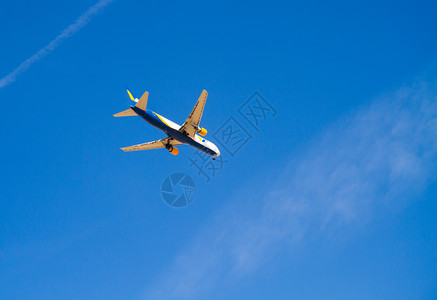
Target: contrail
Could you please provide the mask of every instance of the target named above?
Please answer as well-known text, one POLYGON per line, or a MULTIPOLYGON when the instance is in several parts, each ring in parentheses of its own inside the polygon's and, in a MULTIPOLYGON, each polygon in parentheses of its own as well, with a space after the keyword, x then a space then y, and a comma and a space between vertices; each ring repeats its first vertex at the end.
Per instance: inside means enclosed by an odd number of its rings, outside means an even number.
POLYGON ((61 34, 60 34, 48 44, 33 55, 20 64, 17 68, 7 75, 0 80, 0 89, 14 82, 17 76, 22 73, 26 70, 34 63, 38 61, 50 53, 66 39, 70 37, 77 32, 83 27, 90 21, 92 17, 109 4, 115 0, 101 0, 82 14, 76 21, 63 30, 61 34))

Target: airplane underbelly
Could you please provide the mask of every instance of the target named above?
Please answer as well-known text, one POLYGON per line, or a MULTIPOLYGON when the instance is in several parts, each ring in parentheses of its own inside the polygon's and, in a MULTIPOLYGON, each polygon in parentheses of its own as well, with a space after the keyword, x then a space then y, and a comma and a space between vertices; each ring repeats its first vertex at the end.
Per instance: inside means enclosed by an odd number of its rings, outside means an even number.
POLYGON ((182 143, 187 144, 207 154, 212 155, 217 155, 214 151, 198 142, 180 132, 176 130, 175 130, 168 134, 173 138, 177 140, 182 143))
POLYGON ((214 151, 180 132, 177 130, 181 127, 179 125, 151 111, 140 111, 134 110, 147 122, 151 125, 165 132, 169 136, 178 141, 185 144, 188 144, 201 151, 207 154, 215 156, 216 154, 214 151))

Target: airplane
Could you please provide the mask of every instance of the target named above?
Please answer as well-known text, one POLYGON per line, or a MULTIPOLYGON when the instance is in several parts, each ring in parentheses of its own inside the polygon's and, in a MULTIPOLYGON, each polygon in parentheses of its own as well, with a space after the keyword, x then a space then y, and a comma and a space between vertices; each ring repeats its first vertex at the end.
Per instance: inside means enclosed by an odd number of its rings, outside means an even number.
POLYGON ((126 110, 113 115, 114 117, 135 116, 139 116, 151 125, 165 132, 168 137, 158 140, 141 144, 120 148, 124 151, 134 151, 154 149, 165 148, 173 155, 177 155, 179 151, 175 146, 187 144, 211 156, 214 161, 216 157, 220 156, 220 152, 217 146, 213 143, 199 136, 206 136, 207 130, 199 126, 208 94, 206 90, 203 90, 192 111, 182 126, 181 126, 166 118, 148 109, 147 108, 148 97, 149 93, 147 91, 142 95, 140 99, 134 97, 128 89, 127 91, 129 96, 132 101, 136 102, 135 106, 131 106, 126 110))

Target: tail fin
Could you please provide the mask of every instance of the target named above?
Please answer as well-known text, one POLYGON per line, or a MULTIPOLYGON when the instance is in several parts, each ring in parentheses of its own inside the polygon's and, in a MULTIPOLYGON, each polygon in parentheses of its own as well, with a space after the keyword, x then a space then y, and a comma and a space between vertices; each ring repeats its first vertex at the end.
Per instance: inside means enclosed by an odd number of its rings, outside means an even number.
MULTIPOLYGON (((136 98, 134 98, 129 90, 127 90, 127 92, 129 96, 132 101, 136 102, 135 108, 136 107, 145 111, 147 106, 148 96, 149 93, 146 91, 139 100, 136 98)), ((134 116, 136 116, 137 115, 133 109, 131 108, 113 115, 115 117, 134 116)))
POLYGON ((133 97, 133 96, 129 90, 127 90, 127 92, 131 100, 135 102, 138 102, 138 99, 133 97))
POLYGON ((145 111, 147 106, 148 97, 149 93, 146 91, 138 101, 135 106, 136 107, 140 109, 145 111))
POLYGON ((133 109, 130 108, 126 110, 113 115, 115 117, 133 116, 136 116, 137 115, 133 109))

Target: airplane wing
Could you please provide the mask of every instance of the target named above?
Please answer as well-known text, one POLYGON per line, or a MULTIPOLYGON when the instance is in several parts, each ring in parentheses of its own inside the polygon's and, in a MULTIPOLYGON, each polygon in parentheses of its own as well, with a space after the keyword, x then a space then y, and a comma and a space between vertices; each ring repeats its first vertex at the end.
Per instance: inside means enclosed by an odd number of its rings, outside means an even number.
POLYGON ((184 143, 182 143, 169 137, 160 140, 158 140, 146 143, 121 148, 124 152, 131 151, 147 150, 154 149, 165 148, 166 145, 169 144, 172 146, 176 146, 184 143))
POLYGON ((197 131, 198 128, 200 123, 208 94, 206 90, 203 90, 194 107, 191 113, 179 130, 181 132, 185 132, 189 135, 187 136, 193 137, 197 131))

